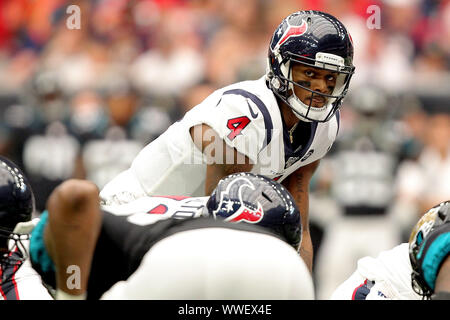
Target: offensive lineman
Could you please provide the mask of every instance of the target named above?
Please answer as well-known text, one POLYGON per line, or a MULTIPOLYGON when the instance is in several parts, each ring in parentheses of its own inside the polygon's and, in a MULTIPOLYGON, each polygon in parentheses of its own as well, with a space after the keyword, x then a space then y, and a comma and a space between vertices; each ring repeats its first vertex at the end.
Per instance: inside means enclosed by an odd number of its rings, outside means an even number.
POLYGON ((434 207, 424 214, 413 229, 410 236, 409 243, 403 243, 390 250, 381 252, 376 258, 370 257, 365 257, 359 260, 357 270, 335 290, 330 299, 335 300, 380 300, 384 299, 393 300, 418 300, 423 298, 430 299, 450 299, 450 201, 445 201, 434 207))
POLYGON ((48 213, 44 213, 39 223, 33 231, 30 249, 33 266, 40 273, 47 284, 56 289, 57 299, 151 299, 314 299, 313 282, 306 265, 297 252, 301 239, 301 225, 299 212, 291 195, 279 184, 265 177, 248 173, 239 173, 223 178, 209 198, 163 197, 146 197, 115 209, 116 215, 99 208, 97 187, 90 182, 81 180, 70 180, 60 185, 48 200, 48 213), (71 274, 63 271, 74 265, 80 267, 81 288, 72 288, 65 284, 71 274))
POLYGON ((29 232, 33 228, 36 221, 32 221, 31 217, 34 210, 34 196, 30 185, 26 178, 21 171, 14 163, 7 159, 0 156, 0 300, 52 300, 51 296, 43 285, 40 276, 33 270, 27 253, 29 244, 29 232))
POLYGON ((354 69, 352 40, 344 25, 333 16, 319 11, 299 11, 286 17, 273 33, 268 52, 268 67, 265 75, 258 80, 240 82, 217 90, 186 114, 182 120, 174 124, 162 135, 143 149, 134 160, 130 168, 120 174, 106 185, 100 193, 101 200, 108 205, 126 203, 145 195, 177 195, 204 196, 210 194, 219 180, 229 174, 237 172, 250 172, 262 174, 281 183, 290 191, 299 207, 304 228, 300 253, 311 271, 312 267, 312 245, 309 232, 308 213, 309 182, 321 159, 328 152, 336 138, 339 128, 339 108, 347 92, 354 69))

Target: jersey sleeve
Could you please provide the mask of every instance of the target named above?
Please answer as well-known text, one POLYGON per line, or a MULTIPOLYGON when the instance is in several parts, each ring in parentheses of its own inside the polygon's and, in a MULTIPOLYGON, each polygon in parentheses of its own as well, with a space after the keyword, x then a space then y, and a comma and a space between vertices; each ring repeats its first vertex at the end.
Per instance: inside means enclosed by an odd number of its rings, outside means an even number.
MULTIPOLYGON (((210 106, 208 116, 204 118, 204 123, 210 126, 220 137, 229 146, 236 149, 240 153, 247 156, 255 164, 258 154, 269 142, 272 132, 273 127, 271 118, 266 106, 257 96, 249 92, 242 90, 236 89, 224 92, 215 106, 210 106)), ((213 151, 205 149, 205 153, 213 151)), ((212 150, 215 147, 210 144, 212 150)))

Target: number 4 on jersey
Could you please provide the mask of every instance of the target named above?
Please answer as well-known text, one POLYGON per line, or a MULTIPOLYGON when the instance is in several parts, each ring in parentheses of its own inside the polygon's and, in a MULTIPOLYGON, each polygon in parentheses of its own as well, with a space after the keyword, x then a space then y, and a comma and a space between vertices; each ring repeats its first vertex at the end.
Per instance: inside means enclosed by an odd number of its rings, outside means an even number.
POLYGON ((243 129, 250 123, 250 119, 246 116, 242 116, 237 118, 229 119, 227 123, 227 127, 231 130, 227 137, 231 140, 233 140, 236 136, 240 134, 243 129))

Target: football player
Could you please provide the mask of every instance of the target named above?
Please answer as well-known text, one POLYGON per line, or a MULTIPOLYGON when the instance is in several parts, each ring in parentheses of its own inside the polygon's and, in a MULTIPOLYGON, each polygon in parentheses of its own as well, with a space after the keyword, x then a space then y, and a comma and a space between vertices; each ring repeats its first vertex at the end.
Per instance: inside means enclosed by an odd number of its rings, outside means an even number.
POLYGON ((33 227, 36 221, 31 221, 32 214, 34 210, 34 196, 30 185, 27 179, 22 172, 12 161, 0 156, 0 300, 47 300, 52 298, 48 291, 43 285, 40 277, 32 268, 28 257, 29 233, 33 227))
POLYGON ((446 201, 430 209, 417 223, 410 235, 409 243, 404 243, 390 250, 381 252, 377 258, 369 257, 362 258, 358 262, 357 270, 342 284, 332 294, 331 299, 358 300, 386 299, 393 300, 444 299, 450 299, 450 261, 449 257, 450 249, 450 201, 446 201))
POLYGON ((239 172, 251 172, 261 174, 280 182, 292 193, 300 209, 304 233, 300 252, 311 271, 312 261, 312 246, 308 227, 309 187, 310 180, 320 161, 331 147, 336 138, 339 128, 339 109, 347 92, 354 69, 353 62, 353 45, 349 33, 341 22, 329 14, 317 11, 300 11, 287 16, 274 32, 268 50, 268 61, 266 74, 257 80, 236 83, 215 91, 201 103, 188 112, 157 139, 145 147, 134 160, 130 168, 117 176, 102 189, 100 196, 105 204, 125 203, 145 195, 177 195, 204 196, 210 194, 219 180, 229 174, 239 172))
POLYGON ((56 289, 56 298, 121 299, 314 299, 313 283, 308 268, 297 252, 301 239, 302 226, 299 212, 293 198, 283 186, 266 177, 249 173, 237 173, 222 179, 210 197, 198 198, 174 197, 151 197, 139 199, 116 209, 114 214, 98 207, 98 188, 88 181, 72 180, 65 182, 54 191, 48 202, 48 209, 32 233, 31 260, 47 284, 56 289), (74 266, 79 268, 80 282, 78 287, 69 284, 73 272, 65 272, 74 266))

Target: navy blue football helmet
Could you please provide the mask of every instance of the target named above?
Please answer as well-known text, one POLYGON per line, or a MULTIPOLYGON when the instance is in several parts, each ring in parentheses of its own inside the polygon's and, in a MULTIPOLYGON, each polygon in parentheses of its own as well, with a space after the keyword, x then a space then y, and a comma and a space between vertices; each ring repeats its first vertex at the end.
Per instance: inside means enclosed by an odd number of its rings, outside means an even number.
POLYGON ((353 45, 350 35, 342 23, 337 19, 329 14, 318 11, 300 11, 290 15, 284 19, 273 34, 268 52, 268 62, 266 77, 269 88, 284 102, 290 107, 298 118, 303 121, 311 121, 324 122, 329 120, 340 107, 348 89, 351 78, 354 72, 353 59, 353 45), (329 70, 336 73, 336 83, 331 94, 327 94, 312 90, 307 84, 295 83, 292 78, 292 67, 294 63, 325 70, 329 70), (294 85, 311 92, 311 99, 309 105, 302 102, 294 93, 294 85), (312 106, 312 99, 318 96, 324 99, 325 105, 319 108, 312 106))
POLYGON ((206 205, 206 210, 215 218, 222 218, 226 221, 237 223, 244 222, 258 225, 270 230, 281 237, 296 249, 298 249, 301 241, 302 229, 299 210, 291 194, 280 184, 266 177, 250 173, 236 173, 228 176, 219 181, 218 185, 212 193, 206 205))
POLYGON ((27 179, 20 169, 11 161, 5 158, 0 156, 0 248, 3 251, 8 250, 8 242, 10 239, 18 241, 18 240, 22 239, 21 235, 17 235, 13 233, 14 229, 19 222, 23 222, 30 221, 35 207, 34 195, 27 179))

